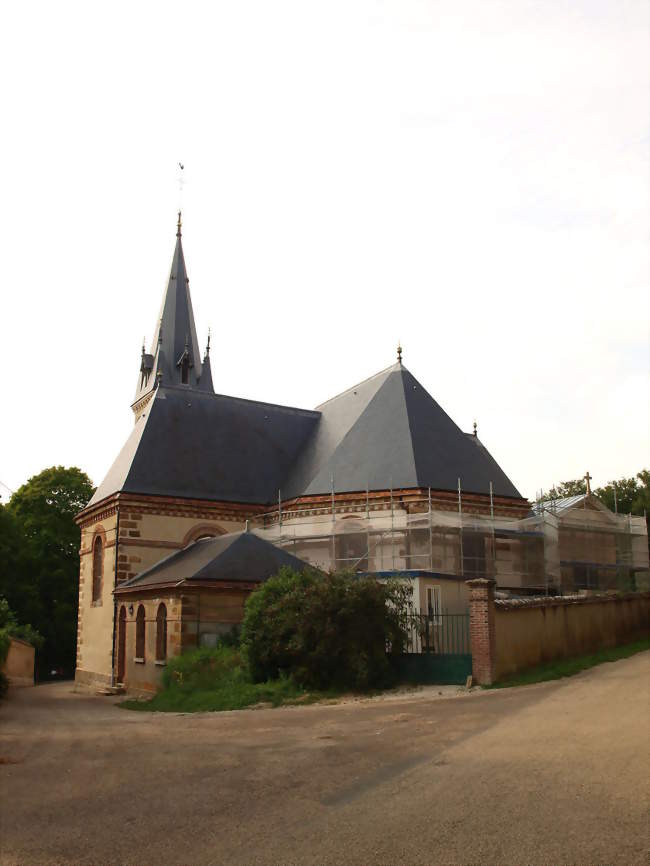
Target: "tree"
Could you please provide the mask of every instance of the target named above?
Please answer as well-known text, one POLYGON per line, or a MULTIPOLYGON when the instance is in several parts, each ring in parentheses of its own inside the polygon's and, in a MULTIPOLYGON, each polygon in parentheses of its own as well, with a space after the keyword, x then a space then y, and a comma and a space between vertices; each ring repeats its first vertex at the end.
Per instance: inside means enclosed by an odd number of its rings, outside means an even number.
POLYGON ((67 674, 72 674, 75 665, 80 532, 73 518, 86 505, 93 493, 92 482, 81 469, 58 466, 44 470, 21 486, 1 512, 2 530, 7 530, 6 547, 9 561, 0 565, 0 594, 5 596, 20 622, 29 622, 44 636, 44 646, 37 653, 37 672, 40 678, 47 675, 51 669, 61 669, 67 674))
MULTIPOLYGON (((646 512, 650 511, 650 470, 644 469, 631 478, 622 478, 616 481, 611 481, 602 487, 593 490, 593 494, 597 497, 613 512, 617 509, 619 513, 631 514, 641 516, 646 512)), ((557 499, 586 493, 586 481, 582 478, 559 483, 541 496, 545 500, 557 499)))
POLYGON ((392 678, 393 672, 386 652, 387 644, 395 654, 401 651, 406 640, 405 611, 412 589, 408 580, 391 580, 384 583, 346 573, 327 575, 312 571, 299 573, 285 567, 248 598, 242 630, 242 650, 254 681, 262 681, 283 674, 290 675, 298 684, 312 688, 342 687, 361 689, 386 685, 392 678))
POLYGON ((559 499, 586 493, 586 481, 583 479, 575 479, 555 485, 546 492, 542 493, 542 500, 548 500, 559 499))

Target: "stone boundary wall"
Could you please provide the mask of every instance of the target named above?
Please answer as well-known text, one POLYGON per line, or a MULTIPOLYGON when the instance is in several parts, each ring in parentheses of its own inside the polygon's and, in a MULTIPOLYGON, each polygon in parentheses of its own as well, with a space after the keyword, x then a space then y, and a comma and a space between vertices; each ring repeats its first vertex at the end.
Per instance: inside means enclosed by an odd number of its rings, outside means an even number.
POLYGON ((650 592, 616 595, 606 594, 587 596, 543 597, 520 599, 494 600, 494 580, 478 579, 467 582, 470 589, 470 635, 473 659, 473 678, 480 684, 490 684, 508 675, 558 659, 576 656, 630 642, 650 634, 650 592))
POLYGON ((30 644, 20 639, 12 637, 7 657, 0 669, 7 677, 9 684, 15 686, 34 686, 34 672, 35 648, 30 644))

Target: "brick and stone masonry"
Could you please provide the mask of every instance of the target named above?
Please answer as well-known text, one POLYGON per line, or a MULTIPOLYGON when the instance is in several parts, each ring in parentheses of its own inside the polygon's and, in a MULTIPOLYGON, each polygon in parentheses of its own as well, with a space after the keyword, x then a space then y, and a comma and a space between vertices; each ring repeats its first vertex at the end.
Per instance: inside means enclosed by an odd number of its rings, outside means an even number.
POLYGON ((470 641, 472 653, 472 676, 475 683, 482 685, 489 685, 493 683, 495 675, 495 633, 494 590, 497 582, 493 579, 481 578, 466 581, 470 591, 470 641))

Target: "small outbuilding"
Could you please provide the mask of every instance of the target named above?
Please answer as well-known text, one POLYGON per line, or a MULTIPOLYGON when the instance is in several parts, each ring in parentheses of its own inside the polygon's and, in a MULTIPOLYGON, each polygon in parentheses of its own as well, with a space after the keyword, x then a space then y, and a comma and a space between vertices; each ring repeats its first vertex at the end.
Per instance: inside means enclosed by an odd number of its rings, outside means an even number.
POLYGON ((114 591, 116 620, 114 656, 114 683, 134 693, 152 693, 158 688, 167 659, 189 649, 215 646, 220 635, 227 633, 243 621, 245 598, 262 583, 285 566, 300 572, 310 567, 307 563, 248 530, 199 540, 176 552, 122 584, 114 591))

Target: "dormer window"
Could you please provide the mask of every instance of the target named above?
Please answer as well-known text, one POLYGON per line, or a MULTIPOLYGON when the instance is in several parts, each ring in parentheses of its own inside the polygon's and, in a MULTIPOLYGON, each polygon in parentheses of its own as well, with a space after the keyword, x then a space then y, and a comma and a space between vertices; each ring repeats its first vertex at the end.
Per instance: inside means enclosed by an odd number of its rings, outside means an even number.
POLYGON ((193 366, 189 350, 190 349, 187 340, 183 353, 178 360, 176 366, 180 368, 181 376, 181 383, 187 385, 190 383, 190 368, 193 366))

